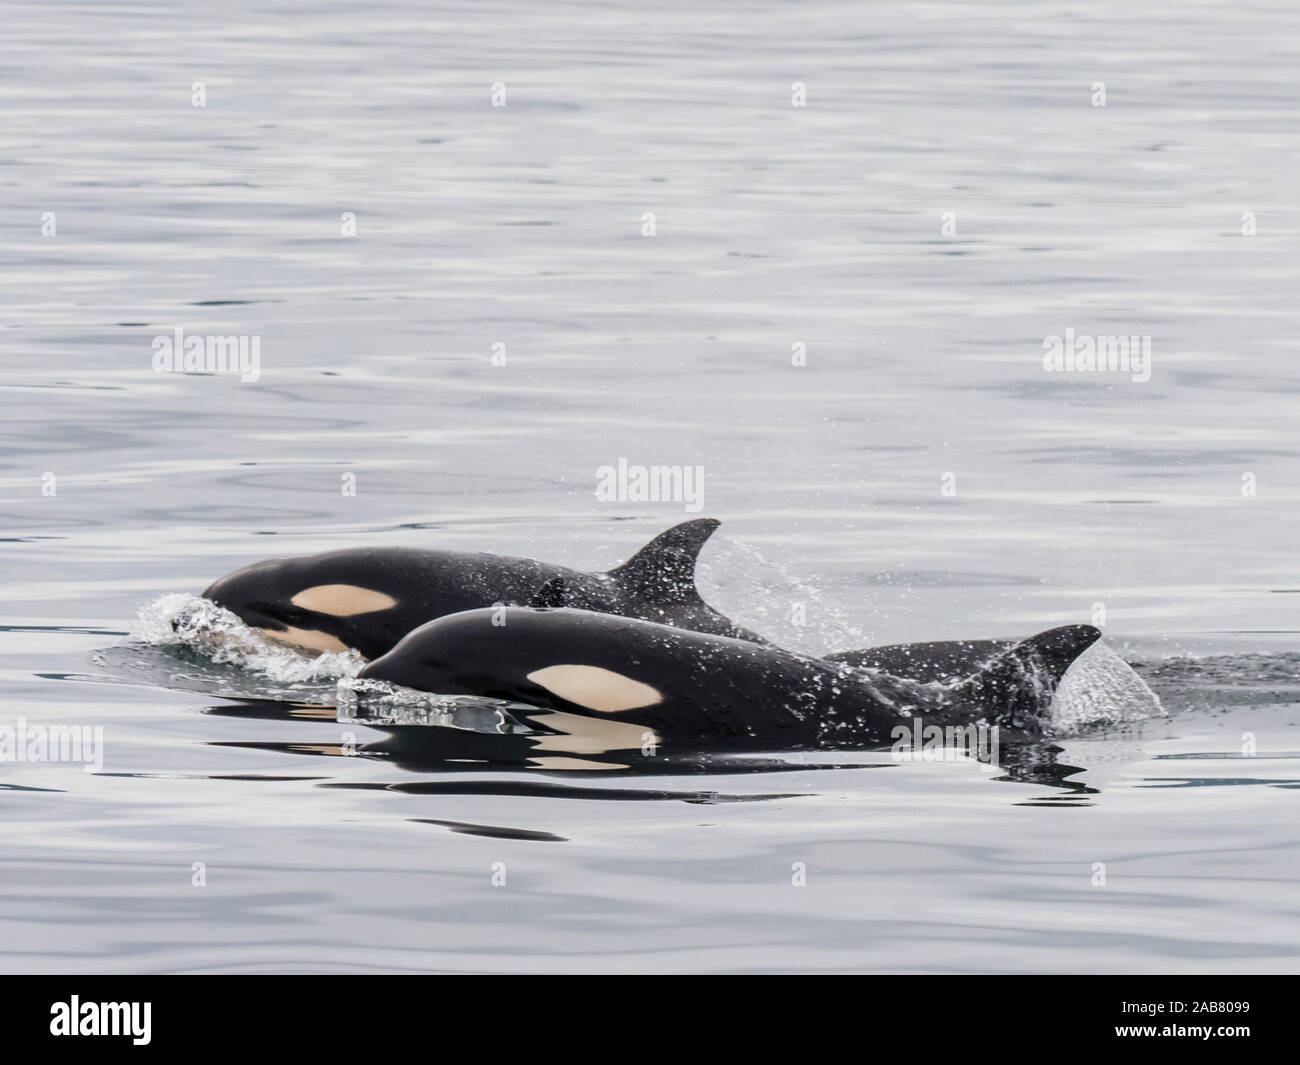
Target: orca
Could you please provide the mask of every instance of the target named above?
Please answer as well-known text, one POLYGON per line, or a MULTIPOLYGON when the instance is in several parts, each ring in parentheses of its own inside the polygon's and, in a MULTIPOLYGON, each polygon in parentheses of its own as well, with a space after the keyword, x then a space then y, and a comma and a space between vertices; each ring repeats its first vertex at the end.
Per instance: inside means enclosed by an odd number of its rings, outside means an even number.
POLYGON ((638 618, 756 642, 760 637, 737 625, 705 603, 694 585, 697 554, 721 522, 707 517, 681 523, 658 535, 625 563, 606 573, 593 574, 523 558, 457 551, 398 548, 360 548, 258 562, 219 579, 201 594, 274 640, 315 652, 339 652, 354 649, 367 659, 378 658, 421 624, 446 615, 499 604, 528 603, 540 588, 579 596, 603 609, 638 618))
POLYGON ((798 655, 768 645, 636 619, 570 608, 514 607, 501 612, 479 609, 447 616, 421 626, 359 672, 360 681, 376 681, 444 696, 468 695, 504 701, 536 727, 557 733, 590 735, 593 721, 601 725, 603 750, 718 740, 772 749, 883 743, 892 729, 917 715, 932 723, 993 723, 1032 736, 1040 732, 1058 682, 1075 659, 1101 636, 1093 626, 1075 625, 1048 630, 997 654, 979 671, 952 684, 925 683, 845 662, 798 655))

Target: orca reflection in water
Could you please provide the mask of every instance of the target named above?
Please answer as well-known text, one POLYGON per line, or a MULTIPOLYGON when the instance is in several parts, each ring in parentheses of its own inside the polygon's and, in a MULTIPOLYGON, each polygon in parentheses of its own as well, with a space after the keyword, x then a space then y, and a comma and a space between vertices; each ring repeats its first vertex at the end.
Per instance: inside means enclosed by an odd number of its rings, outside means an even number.
POLYGON ((444 695, 471 695, 522 704, 529 724, 564 734, 574 733, 575 717, 589 733, 594 720, 605 730, 604 749, 632 749, 651 744, 724 740, 728 746, 780 749, 885 742, 892 728, 918 714, 937 724, 983 722, 1031 735, 1039 733, 1057 685, 1073 661, 1100 637, 1099 630, 1082 624, 1043 632, 999 654, 981 670, 953 684, 923 683, 838 661, 799 656, 773 647, 621 617, 572 609, 511 608, 503 611, 472 610, 430 622, 405 637, 393 650, 365 667, 358 677, 444 695))
MULTIPOLYGON (((453 725, 382 725, 360 717, 343 720, 383 731, 384 738, 353 747, 349 743, 255 739, 212 741, 216 746, 267 751, 279 755, 377 757, 404 770, 453 778, 369 782, 287 774, 217 774, 212 779, 289 780, 314 781, 324 788, 380 790, 418 795, 492 795, 634 801, 679 801, 704 804, 750 802, 791 797, 791 792, 724 792, 657 785, 620 788, 526 779, 502 771, 537 770, 585 779, 591 774, 618 772, 620 776, 685 777, 890 768, 897 761, 789 761, 775 754, 766 756, 713 749, 706 751, 606 751, 599 748, 599 734, 546 732, 513 726, 507 714, 498 712, 494 725, 488 725, 482 706, 463 713, 458 707, 449 713, 453 725)), ((996 761, 1007 773, 993 780, 1052 786, 1067 794, 1031 800, 1039 804, 1079 801, 1097 790, 1070 778, 1086 770, 1057 761, 1062 748, 1037 742, 1000 742, 996 761)), ((334 706, 244 699, 207 707, 206 713, 246 720, 260 719, 309 725, 336 721, 334 706)))
POLYGON ((275 640, 308 650, 340 652, 352 648, 371 660, 391 649, 402 637, 424 623, 449 614, 504 603, 528 602, 546 582, 560 580, 571 594, 583 596, 603 610, 705 632, 753 640, 761 639, 706 605, 694 585, 694 571, 699 551, 720 523, 714 519, 696 519, 676 525, 653 539, 627 562, 606 573, 592 574, 523 558, 454 551, 395 548, 361 548, 259 562, 219 579, 202 596, 237 615, 243 622, 275 640))

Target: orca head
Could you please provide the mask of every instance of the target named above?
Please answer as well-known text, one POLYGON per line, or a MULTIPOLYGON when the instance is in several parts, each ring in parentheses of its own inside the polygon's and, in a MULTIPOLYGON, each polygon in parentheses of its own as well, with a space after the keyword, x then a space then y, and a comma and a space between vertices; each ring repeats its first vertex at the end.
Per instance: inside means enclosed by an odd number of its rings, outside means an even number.
POLYGON ((342 652, 354 647, 367 659, 383 653, 406 631, 395 615, 389 623, 384 616, 399 606, 397 597, 375 586, 374 573, 347 572, 338 553, 323 555, 261 561, 224 576, 209 586, 201 595, 238 616, 242 622, 271 639, 304 650, 318 652, 342 652))
POLYGON ((664 735, 663 724, 674 721, 668 695, 657 684, 664 670, 658 652, 661 635, 681 636, 676 630, 633 619, 576 610, 512 607, 468 610, 431 621, 407 635, 390 651, 364 667, 357 677, 444 696, 473 696, 509 702, 511 714, 537 731, 527 734, 531 767, 561 770, 623 770, 658 749, 664 735), (613 755, 615 760, 593 761, 592 756, 613 755))
POLYGON ((664 694, 646 679, 650 668, 636 653, 634 628, 655 629, 638 621, 585 611, 511 607, 468 610, 436 619, 409 633, 390 651, 365 666, 358 676, 440 695, 472 695, 582 713, 617 713, 660 704, 664 694))
POLYGON ((762 637, 738 625, 708 605, 700 595, 695 583, 695 569, 701 549, 720 524, 717 519, 703 518, 680 523, 655 537, 628 561, 604 574, 575 573, 550 579, 539 588, 528 605, 546 608, 570 608, 617 615, 764 644, 762 637))

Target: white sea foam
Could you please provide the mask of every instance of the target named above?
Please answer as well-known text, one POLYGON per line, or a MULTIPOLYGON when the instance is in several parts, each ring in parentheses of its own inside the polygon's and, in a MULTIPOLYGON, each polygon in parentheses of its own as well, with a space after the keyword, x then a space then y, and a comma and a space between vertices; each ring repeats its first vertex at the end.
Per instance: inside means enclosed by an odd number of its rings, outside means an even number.
POLYGON ((521 730, 508 713, 509 704, 496 700, 473 696, 442 695, 422 692, 381 681, 346 676, 338 681, 338 721, 385 725, 432 725, 478 732, 509 733, 521 730))
POLYGON ((356 675, 366 662, 355 650, 338 653, 316 653, 304 651, 276 642, 249 627, 234 614, 201 597, 188 594, 169 594, 142 606, 138 611, 131 630, 131 637, 141 643, 154 646, 176 645, 197 653, 217 664, 232 665, 286 684, 317 682, 356 675))
POLYGON ((748 544, 716 535, 706 548, 697 568, 697 582, 705 599, 728 616, 784 648, 800 653, 822 655, 836 648, 870 647, 872 640, 818 588, 807 580, 795 577, 748 544), (803 606, 798 622, 793 615, 796 604, 803 606))

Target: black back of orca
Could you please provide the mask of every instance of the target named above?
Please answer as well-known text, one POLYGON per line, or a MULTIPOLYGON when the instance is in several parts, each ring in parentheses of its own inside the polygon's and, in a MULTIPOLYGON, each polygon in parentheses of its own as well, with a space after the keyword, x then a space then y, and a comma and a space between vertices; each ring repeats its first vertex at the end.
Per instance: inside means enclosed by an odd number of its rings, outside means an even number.
POLYGON ((960 641, 941 641, 894 645, 832 653, 825 658, 852 666, 875 669, 922 682, 948 682, 974 674, 1002 653, 1015 646, 1014 642, 998 640, 964 640, 960 641))
POLYGON ((926 684, 731 638, 702 634, 640 620, 579 610, 513 608, 501 613, 479 609, 433 621, 405 637, 392 651, 367 666, 359 676, 443 695, 476 695, 538 708, 528 719, 538 726, 572 733, 576 719, 606 723, 608 750, 714 740, 769 749, 884 742, 893 728, 918 713, 935 722, 1005 722, 1031 732, 1071 662, 1101 634, 1090 626, 1069 626, 1042 633, 1001 654, 978 673, 952 685, 926 684))
POLYGON ((460 551, 395 548, 344 549, 316 555, 261 561, 220 579, 207 588, 202 596, 235 613, 246 623, 283 642, 315 651, 340 651, 352 647, 371 660, 391 649, 404 635, 428 621, 454 613, 501 604, 529 602, 541 588, 564 589, 602 603, 601 609, 718 634, 757 639, 703 602, 694 585, 694 570, 699 551, 720 523, 713 519, 696 519, 675 526, 656 537, 625 564, 606 574, 591 574, 530 559, 460 551))

